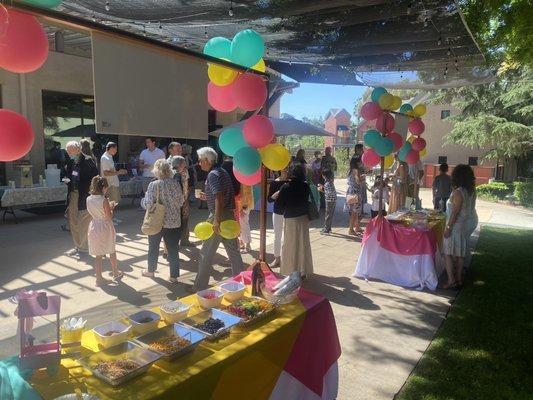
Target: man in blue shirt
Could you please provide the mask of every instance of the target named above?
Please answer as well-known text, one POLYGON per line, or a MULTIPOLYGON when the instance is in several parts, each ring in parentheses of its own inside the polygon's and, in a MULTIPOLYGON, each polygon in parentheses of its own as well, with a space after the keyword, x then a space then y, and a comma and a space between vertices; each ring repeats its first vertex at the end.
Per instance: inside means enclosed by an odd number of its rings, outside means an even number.
POLYGON ((208 172, 205 187, 205 193, 201 193, 200 198, 207 201, 209 213, 208 221, 213 224, 214 233, 208 240, 204 241, 201 249, 197 275, 194 284, 194 291, 206 289, 209 285, 209 281, 212 271, 212 260, 221 242, 225 248, 231 263, 233 275, 238 275, 243 269, 243 261, 238 246, 238 239, 226 239, 220 236, 220 222, 227 220, 234 220, 235 197, 233 186, 230 175, 221 167, 215 166, 217 159, 217 154, 215 150, 209 147, 203 147, 197 151, 200 166, 202 170, 208 172))

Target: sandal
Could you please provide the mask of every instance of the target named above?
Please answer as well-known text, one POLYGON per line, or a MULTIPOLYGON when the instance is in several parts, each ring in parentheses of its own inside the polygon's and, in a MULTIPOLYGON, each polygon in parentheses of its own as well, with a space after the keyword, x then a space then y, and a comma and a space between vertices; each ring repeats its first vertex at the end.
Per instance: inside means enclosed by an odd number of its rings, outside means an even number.
POLYGON ((113 281, 103 278, 101 280, 99 279, 96 280, 96 287, 100 287, 108 285, 112 283, 113 283, 113 281))
POLYGON ((156 275, 152 272, 147 271, 149 270, 143 270, 142 272, 142 276, 145 277, 153 278, 156 275))
POLYGON ((454 281, 453 282, 442 285, 442 289, 446 290, 449 289, 453 289, 457 287, 457 283, 458 282, 454 281))
POLYGON ((116 275, 112 275, 113 280, 117 280, 121 279, 124 275, 125 274, 121 271, 118 271, 120 272, 116 275))

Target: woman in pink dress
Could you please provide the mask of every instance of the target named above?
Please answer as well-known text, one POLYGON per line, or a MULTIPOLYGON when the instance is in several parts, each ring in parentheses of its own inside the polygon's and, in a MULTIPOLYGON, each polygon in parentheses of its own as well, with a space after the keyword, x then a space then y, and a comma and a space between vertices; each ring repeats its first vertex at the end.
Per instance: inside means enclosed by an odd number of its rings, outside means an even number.
POLYGON ((103 264, 103 257, 109 255, 111 266, 113 279, 120 279, 124 273, 118 270, 115 248, 116 238, 116 234, 112 219, 115 202, 109 202, 105 195, 109 187, 107 179, 96 175, 92 180, 90 191, 91 195, 87 199, 87 210, 92 218, 88 231, 88 240, 89 254, 95 258, 95 264, 96 286, 106 285, 112 282, 102 276, 103 264))

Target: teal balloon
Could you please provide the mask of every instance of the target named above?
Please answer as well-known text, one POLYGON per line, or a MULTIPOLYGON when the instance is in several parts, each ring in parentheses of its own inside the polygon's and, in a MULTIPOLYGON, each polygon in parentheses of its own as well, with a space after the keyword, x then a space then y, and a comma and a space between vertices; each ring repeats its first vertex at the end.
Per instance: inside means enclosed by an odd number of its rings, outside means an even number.
POLYGON ((379 102, 379 98, 385 93, 387 93, 387 91, 385 88, 381 87, 377 87, 372 91, 371 96, 372 101, 377 102, 375 103, 379 102))
POLYGON ((231 46, 232 42, 228 39, 223 37, 213 37, 205 44, 203 52, 205 54, 213 57, 220 58, 230 59, 231 53, 231 46))
POLYGON ((394 143, 390 139, 386 138, 381 138, 381 140, 374 146, 374 150, 379 156, 384 157, 392 153, 394 147, 394 143))
POLYGON ((380 133, 377 130, 373 129, 369 129, 365 134, 363 138, 364 140, 364 144, 368 147, 374 148, 379 141, 380 141, 382 137, 380 133))
POLYGON ((237 64, 247 67, 251 67, 258 63, 263 56, 265 48, 264 42, 261 36, 255 31, 251 29, 248 29, 238 32, 233 39, 231 46, 231 61, 237 64))
POLYGON ((255 173, 260 167, 261 163, 261 157, 258 151, 254 148, 248 146, 237 150, 234 156, 233 160, 233 164, 236 169, 241 173, 245 175, 251 175, 255 173))
POLYGON ((43 8, 54 8, 58 6, 62 3, 63 0, 23 0, 25 3, 37 6, 43 8))
POLYGON ((399 112, 405 114, 409 111, 412 111, 413 109, 412 105, 407 103, 405 104, 404 104, 400 107, 399 112))
POLYGON ((410 150, 412 150, 412 146, 411 143, 407 142, 405 142, 398 152, 398 156, 401 161, 405 161, 406 157, 410 150))
POLYGON ((242 130, 238 128, 228 128, 223 130, 219 138, 219 147, 225 154, 229 156, 234 157, 236 152, 241 148, 249 146, 244 139, 242 130))

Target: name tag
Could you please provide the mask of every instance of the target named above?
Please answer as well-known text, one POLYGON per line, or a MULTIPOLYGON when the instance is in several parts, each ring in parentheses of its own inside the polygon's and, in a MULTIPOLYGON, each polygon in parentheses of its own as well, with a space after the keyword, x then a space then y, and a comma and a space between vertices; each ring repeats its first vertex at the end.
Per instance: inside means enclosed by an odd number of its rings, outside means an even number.
POLYGON ((78 171, 73 171, 72 174, 72 176, 78 176, 78 174, 79 176, 78 171))

